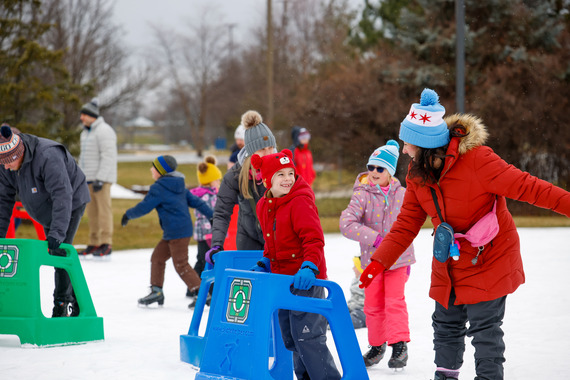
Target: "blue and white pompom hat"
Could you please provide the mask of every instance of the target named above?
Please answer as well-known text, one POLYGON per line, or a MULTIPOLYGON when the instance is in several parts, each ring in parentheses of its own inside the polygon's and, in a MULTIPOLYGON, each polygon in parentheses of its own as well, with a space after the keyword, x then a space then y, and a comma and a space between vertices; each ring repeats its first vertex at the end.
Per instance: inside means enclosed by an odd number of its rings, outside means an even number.
POLYGON ((408 114, 401 124, 399 138, 409 144, 424 148, 435 148, 444 146, 448 144, 450 140, 449 130, 446 123, 443 119, 445 113, 445 109, 439 102, 439 95, 433 90, 427 88, 422 91, 421 96, 420 103, 413 103, 408 114))
POLYGON ((382 167, 388 170, 391 176, 394 176, 396 171, 397 163, 399 156, 399 144, 394 140, 389 140, 385 145, 378 148, 373 152, 369 158, 367 165, 373 165, 382 167))

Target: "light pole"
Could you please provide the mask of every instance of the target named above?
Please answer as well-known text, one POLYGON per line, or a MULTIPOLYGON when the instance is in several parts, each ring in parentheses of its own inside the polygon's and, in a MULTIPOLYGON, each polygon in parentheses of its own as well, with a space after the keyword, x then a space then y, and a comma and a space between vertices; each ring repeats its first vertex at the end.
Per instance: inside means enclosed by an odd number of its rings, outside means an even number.
POLYGON ((271 128, 273 125, 274 110, 273 89, 274 82, 273 71, 273 63, 274 59, 273 44, 273 37, 272 14, 272 0, 267 0, 267 93, 268 105, 266 119, 267 123, 271 128))
POLYGON ((456 0, 455 5, 456 31, 456 104, 457 112, 464 113, 465 85, 465 51, 464 47, 465 37, 465 13, 464 0, 456 0))

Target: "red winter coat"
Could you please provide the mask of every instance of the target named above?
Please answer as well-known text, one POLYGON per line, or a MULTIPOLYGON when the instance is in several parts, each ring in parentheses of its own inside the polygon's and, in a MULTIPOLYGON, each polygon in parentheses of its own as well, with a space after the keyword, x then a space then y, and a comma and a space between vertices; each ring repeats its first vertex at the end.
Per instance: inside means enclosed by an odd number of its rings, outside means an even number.
POLYGON ((308 147, 308 144, 304 145, 299 145, 294 151, 294 161, 296 168, 297 173, 303 177, 307 183, 311 186, 315 179, 316 175, 313 165, 313 157, 311 152, 308 147))
POLYGON ((268 190, 257 204, 257 213, 265 241, 264 256, 271 260, 271 273, 295 275, 304 261, 310 261, 318 267, 319 273, 316 278, 327 279, 326 266, 324 254, 324 238, 313 191, 302 176, 297 176, 296 181, 289 194, 279 198, 268 198, 268 190))
MULTIPOLYGON (((479 251, 463 238, 458 239, 461 245, 459 261, 450 260, 442 264, 433 257, 430 297, 447 308, 451 289, 455 289, 457 297, 455 304, 472 304, 496 299, 514 292, 525 280, 520 250, 519 237, 511 215, 506 206, 505 197, 526 202, 570 216, 570 193, 547 182, 539 179, 506 163, 489 148, 483 145, 488 135, 485 127, 478 118, 468 115, 453 115, 445 119, 449 126, 456 122, 465 127, 469 135, 463 138, 453 137, 449 144, 443 170, 438 184, 432 186, 436 191, 443 218, 453 227, 455 232, 464 233, 483 216, 490 211, 497 195, 497 215, 500 230, 493 241, 485 246, 474 266, 471 261, 479 251)), ((431 217, 432 223, 436 227, 441 223, 428 185, 422 186, 417 179, 408 177, 406 193, 401 211, 391 230, 373 255, 373 259, 379 261, 387 268, 391 266, 415 238, 427 216, 431 217)))

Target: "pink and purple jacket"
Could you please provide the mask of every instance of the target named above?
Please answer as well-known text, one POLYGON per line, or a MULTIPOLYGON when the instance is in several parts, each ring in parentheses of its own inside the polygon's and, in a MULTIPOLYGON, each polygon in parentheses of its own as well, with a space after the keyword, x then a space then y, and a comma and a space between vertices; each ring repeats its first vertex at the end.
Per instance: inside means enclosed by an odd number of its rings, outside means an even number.
MULTIPOLYGON (((353 189, 353 193, 349 205, 342 213, 340 219, 340 231, 347 238, 360 242, 362 269, 370 264, 370 258, 376 249, 373 245, 379 235, 383 237, 388 234, 400 211, 405 192, 398 179, 394 177, 390 180, 388 195, 384 193, 379 187, 368 184, 368 172, 362 172, 357 177, 353 189)), ((406 250, 389 269, 394 269, 410 265, 416 262, 412 243, 406 250)))
MULTIPOLYGON (((197 241, 206 241, 212 239, 212 227, 209 219, 203 214, 197 210, 195 212, 196 219, 193 237, 197 241)), ((214 210, 217 197, 217 189, 210 187, 200 186, 189 190, 191 193, 196 196, 202 200, 213 210, 214 210)))

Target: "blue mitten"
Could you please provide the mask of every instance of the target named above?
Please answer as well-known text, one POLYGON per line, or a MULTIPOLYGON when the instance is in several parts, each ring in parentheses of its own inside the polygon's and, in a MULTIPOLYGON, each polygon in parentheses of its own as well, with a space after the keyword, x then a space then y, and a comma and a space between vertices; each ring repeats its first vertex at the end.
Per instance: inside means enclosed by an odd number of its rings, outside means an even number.
POLYGON ((262 257, 257 263, 257 264, 250 268, 251 271, 262 272, 270 273, 270 262, 269 258, 265 257, 262 257))
POLYGON ((316 280, 316 276, 319 272, 317 266, 313 263, 309 261, 304 261, 301 266, 301 269, 295 274, 293 284, 294 288, 302 290, 307 290, 311 288, 316 280))

